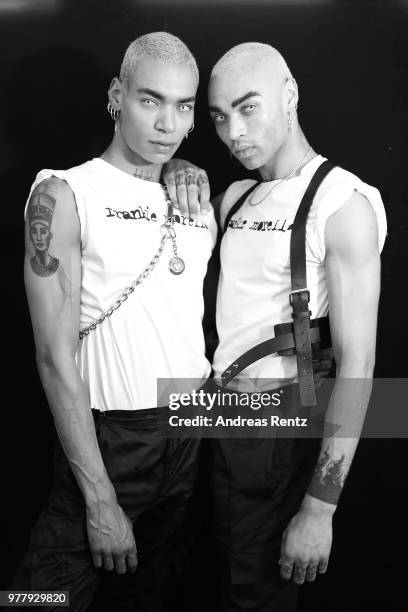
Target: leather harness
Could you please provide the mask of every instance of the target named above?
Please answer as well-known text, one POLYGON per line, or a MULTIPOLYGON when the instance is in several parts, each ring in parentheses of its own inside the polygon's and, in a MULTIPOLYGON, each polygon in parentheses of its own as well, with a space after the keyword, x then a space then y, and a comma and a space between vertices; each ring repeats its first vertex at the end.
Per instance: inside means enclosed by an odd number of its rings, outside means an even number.
MULTIPOLYGON (((258 344, 247 351, 232 363, 221 375, 221 382, 224 387, 243 370, 256 361, 271 354, 276 353, 283 356, 296 354, 300 400, 302 406, 309 406, 316 405, 316 398, 313 374, 313 354, 322 349, 326 349, 332 346, 328 316, 312 319, 309 309, 310 293, 307 287, 306 262, 306 225, 308 214, 319 186, 336 164, 326 160, 318 167, 309 184, 300 203, 293 223, 290 244, 291 290, 289 296, 289 301, 292 308, 292 314, 293 322, 274 324, 275 337, 258 344)), ((249 195, 259 184, 259 181, 243 194, 231 208, 227 215, 224 225, 224 234, 227 230, 231 219, 241 207, 249 195)))

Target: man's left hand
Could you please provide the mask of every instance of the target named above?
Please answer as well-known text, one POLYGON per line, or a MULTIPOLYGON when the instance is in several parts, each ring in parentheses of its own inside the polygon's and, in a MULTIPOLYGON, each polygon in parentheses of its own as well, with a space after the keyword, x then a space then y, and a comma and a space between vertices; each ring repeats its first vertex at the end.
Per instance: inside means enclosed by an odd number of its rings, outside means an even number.
POLYGON ((163 166, 162 178, 167 188, 169 197, 174 207, 179 209, 181 214, 188 217, 195 217, 202 214, 208 214, 212 208, 210 202, 210 191, 207 173, 202 169, 187 161, 179 159, 172 159, 163 166))
POLYGON ((320 513, 302 509, 293 517, 283 534, 281 549, 281 557, 279 563, 281 567, 281 576, 289 581, 292 577, 295 583, 300 585, 306 581, 310 582, 314 581, 318 573, 322 574, 326 572, 332 543, 332 513, 320 513))

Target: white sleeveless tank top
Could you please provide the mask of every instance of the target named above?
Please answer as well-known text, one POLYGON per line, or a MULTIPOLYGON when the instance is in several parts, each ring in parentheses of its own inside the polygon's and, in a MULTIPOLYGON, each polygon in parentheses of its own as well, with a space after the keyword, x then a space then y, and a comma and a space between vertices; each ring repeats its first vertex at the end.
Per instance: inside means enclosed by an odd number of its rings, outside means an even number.
MULTIPOLYGON (((262 184, 254 192, 253 201, 259 205, 250 205, 248 199, 232 218, 221 243, 221 272, 217 298, 217 326, 220 342, 215 353, 213 368, 217 378, 239 356, 257 344, 274 336, 274 324, 292 321, 289 293, 291 289, 290 262, 290 243, 291 229, 298 206, 314 173, 325 158, 319 155, 303 167, 299 175, 287 181, 282 181, 271 189, 273 181, 262 184)), ((353 174, 338 167, 330 172, 319 189, 310 210, 306 228, 306 255, 307 281, 310 292, 309 308, 313 318, 324 317, 328 312, 328 298, 325 268, 325 248, 324 235, 326 220, 349 199, 355 190, 364 195, 370 203, 377 217, 379 250, 383 248, 387 228, 385 212, 381 197, 377 189, 366 184, 353 174)), ((297 380, 296 357, 273 354, 254 363, 238 375, 242 385, 255 384, 257 389, 278 387, 297 380)), ((226 192, 221 207, 222 222, 233 204, 253 184, 254 180, 243 180, 232 184, 226 192)))
MULTIPOLYGON (((164 252, 154 270, 112 316, 107 319, 78 344, 77 363, 82 378, 88 388, 91 407, 103 411, 115 409, 128 410, 149 408, 163 404, 157 396, 157 379, 179 378, 201 380, 209 375, 210 365, 205 357, 202 319, 204 307, 202 289, 208 261, 213 247, 213 239, 209 224, 215 224, 213 216, 202 222, 183 217, 175 211, 175 228, 177 239, 178 255, 186 262, 185 272, 177 276, 168 271, 168 263, 173 254, 171 242, 167 241, 164 252)), ((120 294, 146 267, 159 247, 161 235, 160 225, 164 222, 167 208, 164 192, 160 184, 139 179, 128 174, 98 157, 81 165, 65 171, 43 170, 38 174, 32 188, 48 177, 55 176, 67 182, 74 194, 81 226, 82 278, 80 316, 80 329, 87 327, 115 302, 120 294)))

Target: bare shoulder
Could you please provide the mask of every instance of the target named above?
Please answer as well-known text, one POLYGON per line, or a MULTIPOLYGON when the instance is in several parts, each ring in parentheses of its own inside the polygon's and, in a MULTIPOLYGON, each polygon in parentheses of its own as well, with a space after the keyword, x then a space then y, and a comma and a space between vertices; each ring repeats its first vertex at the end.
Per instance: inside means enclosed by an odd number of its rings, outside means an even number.
POLYGON ((30 203, 38 201, 41 199, 45 202, 49 202, 54 208, 57 203, 65 204, 64 205, 75 209, 75 198, 72 190, 67 182, 55 176, 50 176, 36 185, 30 197, 30 203))
POLYGON ((36 186, 31 194, 27 208, 25 228, 25 240, 27 269, 31 273, 25 278, 50 277, 61 272, 62 267, 67 268, 67 263, 75 261, 76 268, 80 253, 80 224, 73 192, 66 182, 53 176, 42 181, 36 186))
POLYGON ((67 182, 55 176, 51 176, 38 183, 31 194, 27 208, 26 225, 32 230, 35 225, 39 231, 39 225, 42 225, 42 232, 51 231, 53 232, 54 239, 63 238, 75 241, 79 239, 80 231, 80 224, 74 194, 67 182))
POLYGON ((348 254, 355 252, 361 253, 368 250, 378 250, 378 224, 377 217, 372 205, 366 196, 355 190, 351 196, 327 221, 325 229, 325 242, 327 251, 348 254))

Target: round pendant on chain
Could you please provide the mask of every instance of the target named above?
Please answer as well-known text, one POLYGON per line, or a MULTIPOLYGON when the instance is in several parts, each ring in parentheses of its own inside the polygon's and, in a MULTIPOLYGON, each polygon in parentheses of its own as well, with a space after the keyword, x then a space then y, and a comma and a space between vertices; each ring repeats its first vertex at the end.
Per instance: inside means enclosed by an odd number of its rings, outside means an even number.
POLYGON ((177 256, 175 256, 170 259, 169 264, 169 269, 173 274, 178 275, 182 273, 185 269, 185 265, 184 260, 177 256))

